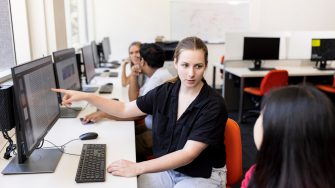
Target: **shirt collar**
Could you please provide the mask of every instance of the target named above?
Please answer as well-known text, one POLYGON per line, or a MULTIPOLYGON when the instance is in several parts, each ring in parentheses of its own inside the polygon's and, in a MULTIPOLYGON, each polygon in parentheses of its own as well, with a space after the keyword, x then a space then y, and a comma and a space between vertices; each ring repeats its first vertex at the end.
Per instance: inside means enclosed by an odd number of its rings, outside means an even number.
MULTIPOLYGON (((211 89, 209 85, 207 83, 205 79, 202 79, 202 80, 204 84, 199 93, 199 94, 192 103, 191 103, 189 108, 186 108, 190 110, 194 107, 195 107, 199 108, 203 106, 203 102, 204 104, 207 100, 205 99, 208 99, 209 91, 211 89)), ((171 96, 177 98, 178 96, 181 84, 181 82, 179 78, 174 85, 174 86, 172 90, 171 96)))

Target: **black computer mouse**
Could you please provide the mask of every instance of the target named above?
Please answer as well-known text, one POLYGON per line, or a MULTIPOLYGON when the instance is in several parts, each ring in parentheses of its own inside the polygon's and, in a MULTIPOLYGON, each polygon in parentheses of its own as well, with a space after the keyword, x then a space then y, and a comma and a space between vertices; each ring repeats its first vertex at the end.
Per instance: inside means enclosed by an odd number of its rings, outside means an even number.
POLYGON ((106 85, 113 85, 113 83, 106 83, 106 85))
POLYGON ((96 139, 98 136, 98 134, 94 132, 88 132, 83 134, 82 134, 78 137, 82 140, 87 140, 96 139))
POLYGON ((111 70, 108 69, 104 70, 104 72, 111 72, 109 71, 111 70))

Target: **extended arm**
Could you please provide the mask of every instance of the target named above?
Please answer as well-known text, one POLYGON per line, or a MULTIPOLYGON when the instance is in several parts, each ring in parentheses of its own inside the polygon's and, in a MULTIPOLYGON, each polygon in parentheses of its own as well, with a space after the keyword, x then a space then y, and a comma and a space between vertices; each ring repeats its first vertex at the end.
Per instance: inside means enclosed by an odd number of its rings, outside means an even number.
POLYGON ((105 118, 113 120, 122 121, 132 121, 142 119, 145 117, 143 116, 134 117, 126 118, 120 118, 112 115, 106 114, 108 113, 101 111, 97 111, 99 112, 95 112, 85 116, 84 119, 86 122, 91 121, 96 122, 100 120, 101 119, 105 118))
POLYGON ((128 177, 135 176, 146 173, 156 172, 168 170, 175 169, 179 167, 184 166, 192 162, 207 146, 207 144, 198 141, 188 140, 185 145, 183 149, 176 151, 158 158, 151 160, 138 163, 133 162, 125 160, 121 160, 114 162, 108 166, 107 170, 114 175, 119 176, 124 176, 128 177))
POLYGON ((63 93, 64 95, 62 103, 67 106, 71 105, 72 102, 76 101, 85 100, 95 106, 102 111, 103 111, 114 116, 121 118, 125 118, 141 116, 145 115, 137 106, 136 101, 134 101, 126 103, 114 100, 110 100, 106 98, 104 98, 94 94, 81 92, 77 91, 68 90, 60 89, 51 89, 54 91, 63 93))

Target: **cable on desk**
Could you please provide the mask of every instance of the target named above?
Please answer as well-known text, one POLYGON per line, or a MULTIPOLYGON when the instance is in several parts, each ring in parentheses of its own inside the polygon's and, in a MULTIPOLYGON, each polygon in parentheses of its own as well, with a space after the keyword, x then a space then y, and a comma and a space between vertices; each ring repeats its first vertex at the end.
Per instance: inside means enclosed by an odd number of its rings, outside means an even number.
POLYGON ((68 153, 64 151, 67 144, 68 144, 73 141, 80 140, 78 139, 73 139, 60 146, 58 146, 50 141, 46 140, 45 141, 53 145, 53 147, 43 147, 43 149, 52 148, 54 148, 60 150, 62 153, 70 155, 79 156, 81 155, 79 154, 68 153))
POLYGON ((3 136, 7 141, 4 145, 0 151, 0 153, 1 153, 8 143, 9 143, 9 144, 6 149, 6 153, 5 151, 4 156, 3 158, 8 159, 12 156, 9 154, 13 152, 14 155, 16 155, 15 148, 16 150, 16 144, 14 144, 12 139, 11 139, 15 134, 15 133, 11 136, 9 136, 7 131, 2 131, 3 136))

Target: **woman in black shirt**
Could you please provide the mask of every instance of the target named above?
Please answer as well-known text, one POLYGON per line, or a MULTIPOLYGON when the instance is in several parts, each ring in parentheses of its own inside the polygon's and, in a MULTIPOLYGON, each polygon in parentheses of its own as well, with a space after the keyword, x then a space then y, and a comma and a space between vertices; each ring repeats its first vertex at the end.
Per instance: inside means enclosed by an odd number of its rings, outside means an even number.
POLYGON ((189 37, 181 40, 175 50, 174 61, 174 65, 178 72, 178 78, 170 82, 157 87, 135 101, 127 103, 109 100, 103 98, 92 94, 65 90, 60 89, 56 91, 64 93, 63 104, 68 105, 73 101, 82 100, 86 100, 96 106, 101 110, 113 115, 124 118, 149 114, 153 114, 153 147, 154 159, 138 163, 125 160, 116 161, 109 165, 107 170, 114 175, 121 176, 135 176, 139 175, 138 184, 139 187, 219 187, 225 187, 226 180, 225 157, 225 149, 223 143, 223 139, 225 125, 227 118, 227 114, 223 98, 214 91, 206 82, 203 77, 205 71, 208 63, 208 51, 206 46, 202 40, 196 37, 189 37))

